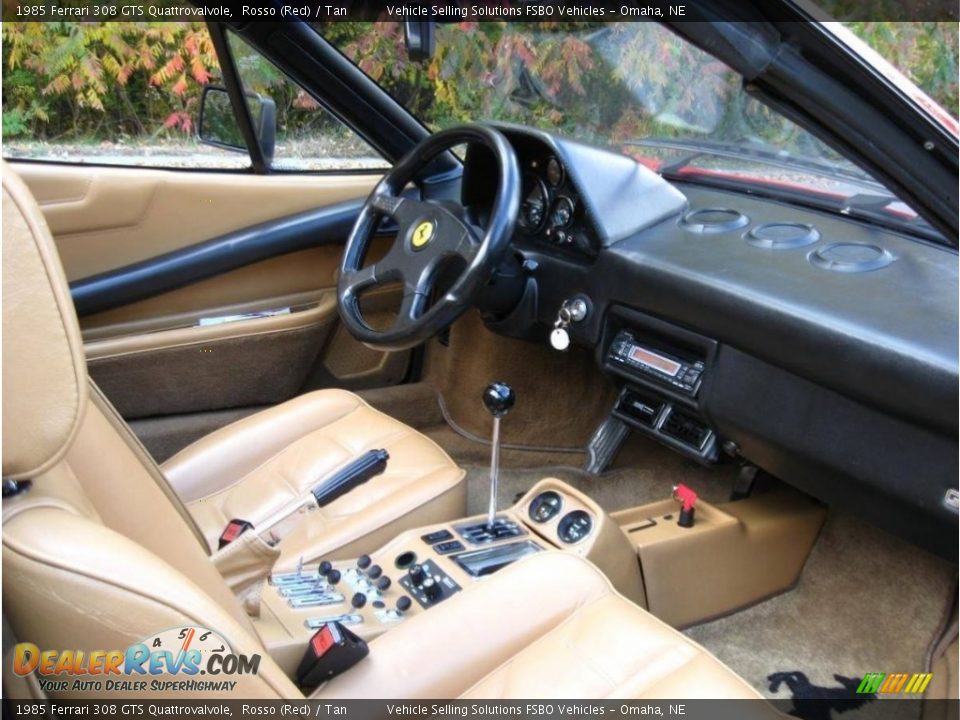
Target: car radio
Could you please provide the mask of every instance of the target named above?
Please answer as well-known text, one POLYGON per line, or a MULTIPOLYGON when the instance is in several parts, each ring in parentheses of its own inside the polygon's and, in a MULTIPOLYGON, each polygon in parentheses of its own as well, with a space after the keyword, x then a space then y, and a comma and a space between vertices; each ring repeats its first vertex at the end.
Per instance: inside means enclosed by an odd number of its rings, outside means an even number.
POLYGON ((699 388, 704 367, 703 361, 688 362, 670 354, 641 345, 629 331, 622 330, 615 337, 608 351, 607 358, 611 364, 628 370, 654 381, 668 385, 685 394, 694 396, 699 388))

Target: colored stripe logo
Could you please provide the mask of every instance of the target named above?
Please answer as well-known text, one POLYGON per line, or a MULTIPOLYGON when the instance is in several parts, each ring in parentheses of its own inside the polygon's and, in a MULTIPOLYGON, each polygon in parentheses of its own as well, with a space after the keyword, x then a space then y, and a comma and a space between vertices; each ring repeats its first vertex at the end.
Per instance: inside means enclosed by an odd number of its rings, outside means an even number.
POLYGON ((857 694, 920 694, 924 692, 933 677, 932 673, 867 673, 864 677, 856 691, 857 694))

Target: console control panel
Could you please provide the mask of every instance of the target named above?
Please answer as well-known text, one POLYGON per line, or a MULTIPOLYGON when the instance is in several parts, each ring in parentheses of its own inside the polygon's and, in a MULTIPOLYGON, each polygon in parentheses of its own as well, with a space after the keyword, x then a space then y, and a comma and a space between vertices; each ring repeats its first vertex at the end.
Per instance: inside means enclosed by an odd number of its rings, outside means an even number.
POLYGON ((398 580, 401 587, 425 609, 437 604, 450 597, 461 590, 461 587, 434 562, 428 559, 422 563, 410 566, 407 573, 398 580))
POLYGON ((704 362, 700 360, 692 361, 682 359, 670 353, 641 344, 629 331, 622 330, 615 337, 607 353, 607 361, 612 365, 628 371, 637 376, 668 386, 681 393, 690 396, 695 396, 699 388, 704 370, 704 362))

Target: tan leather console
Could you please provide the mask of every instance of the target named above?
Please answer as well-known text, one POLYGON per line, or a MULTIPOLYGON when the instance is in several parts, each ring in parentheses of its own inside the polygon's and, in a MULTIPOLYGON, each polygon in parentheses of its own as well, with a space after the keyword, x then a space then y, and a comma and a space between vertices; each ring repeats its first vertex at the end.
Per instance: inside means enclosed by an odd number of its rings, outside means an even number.
MULTIPOLYGON (((360 636, 371 640, 437 604, 425 595, 419 584, 410 585, 410 567, 419 566, 429 575, 439 579, 440 601, 487 580, 493 573, 474 576, 456 560, 476 552, 507 551, 516 545, 520 552, 541 553, 561 550, 588 560, 603 571, 620 593, 643 607, 646 603, 635 549, 618 526, 596 503, 560 480, 548 478, 538 483, 510 509, 497 515, 516 528, 517 534, 490 541, 470 542, 466 529, 482 525, 486 519, 480 516, 420 527, 400 534, 372 553, 366 571, 359 571, 355 559, 331 563, 343 576, 333 587, 318 578, 318 554, 296 556, 288 552, 275 567, 270 583, 263 590, 257 629, 271 653, 284 669, 291 673, 302 655, 303 646, 323 620, 340 619, 360 636), (563 542, 557 533, 561 519, 573 512, 585 512, 590 517, 591 529, 578 542, 563 542), (534 520, 530 505, 542 494, 553 492, 563 497, 563 508, 547 522, 534 520), (397 602, 403 595, 413 599, 409 608, 398 613, 397 602), (352 597, 359 591, 366 597, 362 608, 351 605, 352 597), (390 577, 389 587, 382 592, 375 587, 381 577, 390 577), (380 568, 373 579, 368 577, 370 567, 380 568), (374 602, 384 602, 384 607, 375 607, 374 602)), ((503 561, 495 557, 484 560, 494 569, 503 561)))
MULTIPOLYGON (((370 657, 317 690, 316 697, 357 698, 372 687, 383 698, 654 697, 760 697, 756 692, 698 646, 644 612, 624 596, 624 589, 642 604, 643 592, 635 550, 625 532, 591 500, 559 480, 547 477, 498 518, 518 533, 474 545, 469 539, 486 519, 481 516, 407 531, 360 561, 335 562, 322 569, 340 574, 331 584, 323 579, 314 560, 277 571, 263 591, 261 617, 253 622, 267 649, 283 670, 293 675, 309 638, 326 622, 339 621, 370 642, 370 657), (534 551, 489 574, 473 575, 461 558, 487 553, 493 556, 513 546, 535 547, 534 551), (563 527, 566 516, 585 512, 591 521, 573 542, 563 527), (419 664, 427 648, 442 654, 443 663, 419 664), (541 508, 544 495, 557 494, 561 502, 545 511, 541 508), (612 569, 618 583, 595 571, 596 566, 612 569), (435 595, 425 591, 432 581, 435 595)), ((768 706, 753 708, 762 717, 775 715, 768 706)))
POLYGON ((474 576, 459 559, 489 553, 489 564, 499 576, 497 553, 515 546, 520 552, 519 564, 532 555, 561 552, 586 559, 603 572, 618 592, 672 626, 681 627, 732 611, 789 588, 796 580, 825 517, 825 508, 790 489, 778 489, 719 506, 699 501, 692 528, 677 525, 679 505, 673 498, 608 515, 593 500, 558 479, 542 479, 511 508, 497 515, 519 531, 515 535, 478 543, 468 540, 472 529, 486 521, 482 516, 426 526, 404 532, 364 559, 361 569, 355 559, 330 563, 342 578, 331 586, 318 574, 318 555, 285 556, 262 593, 257 629, 271 653, 286 672, 293 672, 308 638, 325 622, 337 620, 370 641, 447 602, 462 591, 486 582, 493 573, 474 576), (411 586, 410 567, 418 566, 441 587, 437 600, 430 600, 415 581, 411 586), (563 527, 576 517, 583 518, 578 537, 571 539, 563 527), (398 599, 413 598, 407 607, 398 610, 398 599), (384 576, 390 579, 386 590, 375 587, 384 576), (351 602, 357 593, 364 595, 361 606, 351 602))
POLYGON ((674 627, 683 627, 729 613, 788 589, 796 582, 826 518, 826 507, 785 486, 735 502, 714 505, 701 501, 697 504, 694 525, 688 528, 678 526, 678 503, 671 499, 611 514, 636 548, 642 567, 647 600, 652 613, 674 627))

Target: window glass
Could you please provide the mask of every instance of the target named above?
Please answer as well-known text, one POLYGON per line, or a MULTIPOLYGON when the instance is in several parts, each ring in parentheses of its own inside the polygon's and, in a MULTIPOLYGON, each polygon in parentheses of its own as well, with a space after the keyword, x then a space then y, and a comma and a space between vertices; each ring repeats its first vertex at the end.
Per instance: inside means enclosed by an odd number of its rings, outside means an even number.
POLYGON ((864 203, 863 213, 883 214, 886 221, 911 223, 927 232, 926 224, 871 177, 796 124, 746 94, 740 75, 658 23, 438 23, 435 28, 436 50, 432 59, 419 63, 408 61, 402 23, 320 23, 314 27, 433 130, 473 120, 507 121, 538 127, 620 150, 669 177, 680 175, 712 182, 765 184, 770 191, 798 193, 843 207, 848 203, 864 203))
MULTIPOLYGON (((243 148, 240 152, 201 143, 196 136, 203 88, 223 85, 221 70, 205 22, 107 22, 3 23, 3 134, 5 158, 68 162, 182 168, 249 169, 250 160, 225 93, 209 96, 208 121, 218 119, 218 138, 243 148)), ((243 41, 230 34, 231 49, 245 90, 273 100, 276 106, 277 131, 272 168, 303 171, 384 168, 389 164, 373 149, 243 41)))
POLYGON ((960 100, 958 89, 958 43, 960 39, 960 27, 957 23, 935 22, 875 22, 846 23, 848 29, 872 48, 884 59, 904 74, 943 108, 950 109, 955 116, 960 100))
POLYGON ((202 90, 208 84, 222 84, 220 67, 204 22, 116 22, 94 23, 66 22, 6 22, 2 24, 2 130, 5 157, 70 162, 146 166, 233 169, 250 167, 249 155, 200 144, 196 138, 196 124, 202 90))
POLYGON ((239 37, 231 33, 229 37, 230 48, 251 111, 254 115, 252 95, 271 99, 276 107, 277 129, 272 167, 281 170, 382 169, 389 167, 389 163, 359 136, 316 102, 314 98, 239 37))

